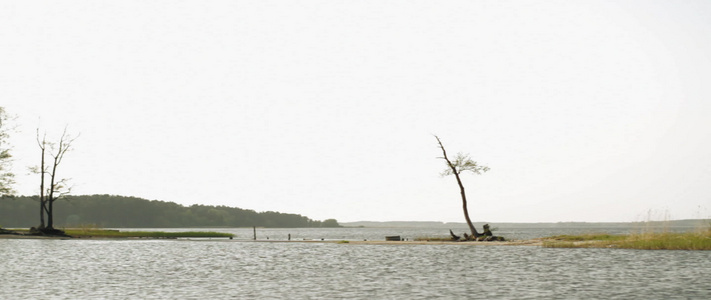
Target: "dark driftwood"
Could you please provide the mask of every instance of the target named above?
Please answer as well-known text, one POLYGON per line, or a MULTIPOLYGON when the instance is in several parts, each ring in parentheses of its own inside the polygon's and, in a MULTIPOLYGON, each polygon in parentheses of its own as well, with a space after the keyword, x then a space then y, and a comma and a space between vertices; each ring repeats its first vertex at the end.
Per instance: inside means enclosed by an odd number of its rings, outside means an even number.
POLYGON ((500 236, 494 236, 490 229, 490 227, 487 223, 483 226, 484 230, 483 233, 478 233, 477 231, 475 235, 469 235, 464 232, 462 238, 454 234, 450 228, 450 233, 452 240, 459 241, 505 241, 505 238, 500 236))
POLYGON ((452 238, 452 240, 458 241, 459 239, 460 241, 460 236, 455 235, 451 229, 449 231, 452 238))

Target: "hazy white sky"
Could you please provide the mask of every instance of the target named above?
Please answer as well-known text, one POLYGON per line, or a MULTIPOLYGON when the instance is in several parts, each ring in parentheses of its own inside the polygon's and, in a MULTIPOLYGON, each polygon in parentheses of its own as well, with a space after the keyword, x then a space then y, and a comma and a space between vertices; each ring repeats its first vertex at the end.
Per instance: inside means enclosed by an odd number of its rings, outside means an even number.
POLYGON ((60 169, 60 176, 72 178, 75 194, 115 194, 192 204, 224 205, 301 214, 319 220, 333 217, 341 221, 431 220, 463 222, 461 203, 455 178, 438 176, 445 166, 432 134, 439 135, 450 153, 465 152, 492 170, 481 176, 464 176, 473 220, 494 222, 643 221, 649 211, 674 219, 708 217, 711 204, 711 1, 380 1, 256 1, 86 1, 0 1, 0 105, 17 117, 18 132, 12 137, 19 194, 37 194, 38 178, 26 175, 26 168, 40 161, 34 131, 39 127, 56 140, 65 124, 71 134, 81 134, 60 169))

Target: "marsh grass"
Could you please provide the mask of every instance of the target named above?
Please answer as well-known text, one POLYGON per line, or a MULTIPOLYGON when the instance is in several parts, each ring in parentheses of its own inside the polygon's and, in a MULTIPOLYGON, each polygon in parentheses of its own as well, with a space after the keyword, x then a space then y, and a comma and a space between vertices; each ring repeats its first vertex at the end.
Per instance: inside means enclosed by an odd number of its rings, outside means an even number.
POLYGON ((653 250, 711 250, 711 225, 706 228, 701 228, 691 232, 680 233, 664 232, 645 232, 622 235, 596 234, 556 236, 544 239, 543 243, 543 247, 550 248, 617 248, 630 249, 653 250))
POLYGON ((591 233, 593 234, 573 235, 563 235, 555 236, 547 238, 548 239, 559 241, 565 241, 569 242, 582 241, 598 240, 602 241, 621 240, 626 236, 618 235, 613 235, 605 233, 591 233))
POLYGON ((620 248, 633 249, 658 250, 711 250, 711 229, 704 232, 672 233, 667 232, 663 233, 635 234, 631 235, 626 239, 621 242, 616 246, 620 248))
POLYGON ((562 235, 545 238, 543 242, 543 247, 550 248, 580 248, 603 247, 609 247, 610 243, 616 241, 621 241, 627 237, 623 235, 614 235, 603 233, 592 233, 594 234, 570 235, 562 235))

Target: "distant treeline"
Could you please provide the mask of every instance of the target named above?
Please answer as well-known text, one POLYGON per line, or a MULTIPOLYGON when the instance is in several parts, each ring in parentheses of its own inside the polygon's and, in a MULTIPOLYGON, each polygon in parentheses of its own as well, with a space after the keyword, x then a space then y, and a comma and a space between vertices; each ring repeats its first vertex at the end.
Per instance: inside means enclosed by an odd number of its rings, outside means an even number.
MULTIPOLYGON (((335 219, 328 219, 324 221, 316 221, 297 214, 289 214, 269 211, 261 212, 233 207, 199 205, 185 206, 171 202, 112 195, 86 195, 82 196, 67 196, 54 204, 55 227, 73 227, 87 225, 92 225, 109 228, 160 228, 183 227, 263 227, 280 228, 313 227, 340 227, 335 219)), ((18 196, 20 197, 0 197, 0 227, 14 227, 18 228, 35 226, 39 224, 40 207, 38 197, 18 196)))
MULTIPOLYGON (((582 222, 528 223, 496 222, 472 222, 477 227, 481 227, 485 224, 489 224, 493 227, 501 229, 542 228, 599 228, 603 229, 636 227, 641 229, 647 227, 656 227, 660 228, 669 227, 688 227, 693 228, 697 227, 704 228, 711 226, 711 219, 687 219, 683 220, 650 221, 638 222, 582 222)), ((349 227, 389 228, 467 228, 467 223, 452 222, 448 223, 432 221, 388 221, 384 222, 366 221, 350 222, 340 223, 341 226, 349 227)))

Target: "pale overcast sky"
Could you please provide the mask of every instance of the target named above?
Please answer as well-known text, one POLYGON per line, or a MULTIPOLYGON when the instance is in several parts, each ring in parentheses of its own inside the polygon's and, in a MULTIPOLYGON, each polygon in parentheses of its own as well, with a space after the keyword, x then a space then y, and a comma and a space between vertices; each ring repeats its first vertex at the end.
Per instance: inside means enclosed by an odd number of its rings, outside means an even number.
POLYGON ((677 219, 709 217, 711 206, 711 23, 711 1, 550 1, 284 1, 280 0, 230 1, 0 1, 0 105, 16 117, 17 130, 12 138, 18 194, 37 194, 39 178, 27 175, 26 167, 40 163, 35 131, 38 126, 56 140, 66 124, 70 133, 81 135, 59 169, 60 176, 72 178, 75 194, 114 194, 191 204, 223 205, 301 214, 317 220, 370 221, 407 220, 464 222, 456 179, 438 176, 445 166, 433 135, 438 134, 450 153, 465 152, 492 170, 482 176, 464 175, 474 222, 641 221, 648 217, 677 219))

